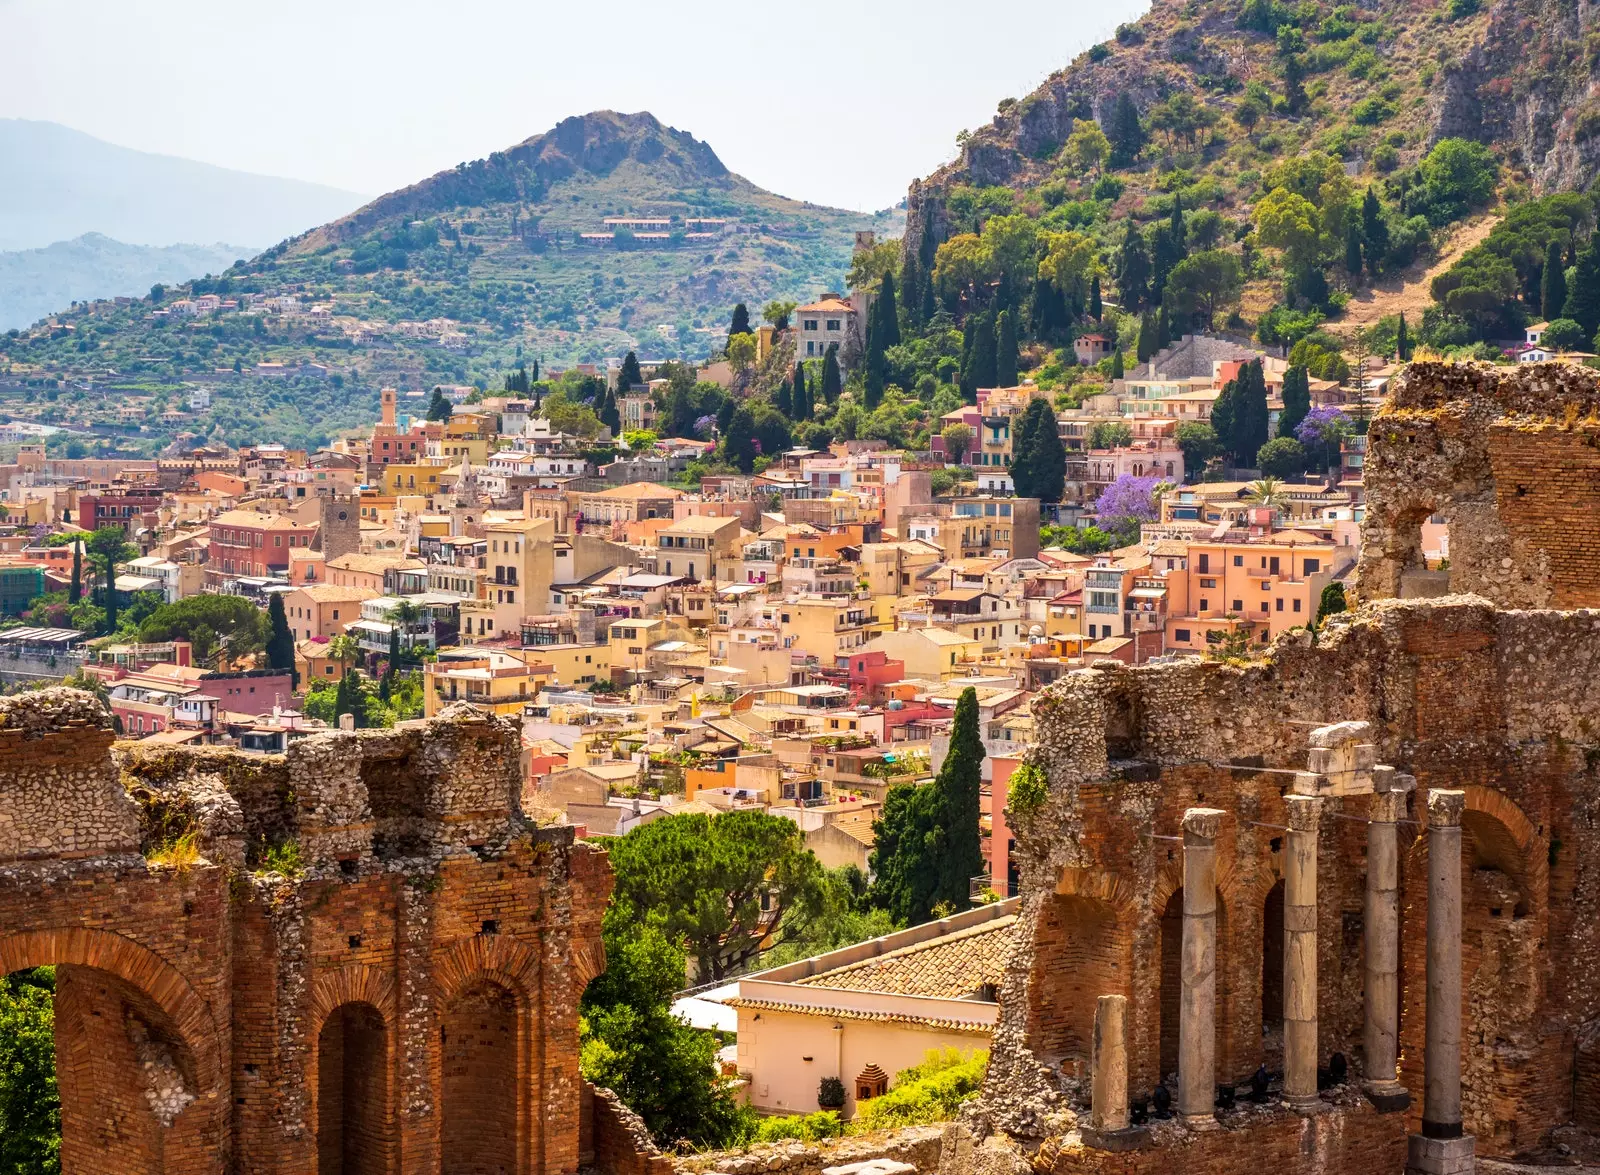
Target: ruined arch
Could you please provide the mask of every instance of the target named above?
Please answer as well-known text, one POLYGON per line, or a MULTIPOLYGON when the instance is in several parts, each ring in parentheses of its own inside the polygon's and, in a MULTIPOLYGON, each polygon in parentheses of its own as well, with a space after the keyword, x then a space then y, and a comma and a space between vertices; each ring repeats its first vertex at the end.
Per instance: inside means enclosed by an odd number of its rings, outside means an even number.
POLYGON ((390 1027, 381 1012, 369 1002, 351 1001, 337 1005, 322 1021, 317 1036, 315 1068, 317 1175, 387 1175, 392 1169, 394 1146, 394 1116, 390 1098, 392 1059, 390 1027))
POLYGON ((1092 1048, 1095 1007, 1100 994, 1132 995, 1134 908, 1122 879, 1105 871, 1069 869, 1063 871, 1054 892, 1043 896, 1035 928, 1035 946, 1030 985, 1034 993, 1027 1030, 1031 1049, 1045 1064, 1073 1073, 1079 1068, 1087 1074, 1092 1048))
POLYGON ((63 1172, 116 1171, 121 1175, 159 1175, 167 1170, 220 1169, 225 1100, 217 1094, 222 1075, 219 1039, 209 1006, 174 967, 132 939, 108 931, 76 927, 15 932, 0 938, 0 975, 54 965, 56 1070, 62 1109, 61 1159, 63 1172))
MULTIPOLYGON (((1180 884, 1169 891, 1157 890, 1159 939, 1158 1006, 1158 1077, 1163 1079, 1177 1072, 1184 889, 1180 884)), ((1215 1053, 1218 1081, 1226 1081, 1235 1064, 1231 1039, 1236 995, 1230 977, 1228 962, 1234 951, 1230 913, 1231 900, 1220 884, 1216 890, 1216 986, 1215 1053)))

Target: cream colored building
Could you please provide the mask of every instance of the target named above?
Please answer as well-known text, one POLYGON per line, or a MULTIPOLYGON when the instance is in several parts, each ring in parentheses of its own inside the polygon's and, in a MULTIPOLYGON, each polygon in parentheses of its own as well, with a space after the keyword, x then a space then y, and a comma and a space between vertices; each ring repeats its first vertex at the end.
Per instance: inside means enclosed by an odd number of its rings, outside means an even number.
POLYGON ((987 1050, 998 1015, 998 995, 1014 943, 1019 901, 1015 898, 757 974, 705 996, 738 1009, 737 1066, 752 1107, 771 1114, 802 1114, 816 1111, 821 1079, 839 1077, 846 1092, 845 1117, 855 1114, 864 1095, 881 1094, 897 1073, 923 1062, 931 1049, 987 1050))

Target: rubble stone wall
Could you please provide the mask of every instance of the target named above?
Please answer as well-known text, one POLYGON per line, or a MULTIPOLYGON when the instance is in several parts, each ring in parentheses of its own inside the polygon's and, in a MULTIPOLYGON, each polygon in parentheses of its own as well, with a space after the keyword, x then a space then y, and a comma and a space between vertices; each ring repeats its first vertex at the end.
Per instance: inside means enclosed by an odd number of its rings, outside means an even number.
POLYGON ((87 695, 59 689, 0 701, 0 972, 57 965, 57 1066, 63 1099, 63 1171, 191 1174, 438 1171, 445 1153, 463 1169, 574 1173, 579 1165, 578 998, 604 964, 599 925, 612 882, 603 851, 573 841, 571 829, 534 827, 517 803, 518 734, 514 724, 462 710, 390 731, 333 733, 300 740, 283 757, 114 743, 108 715, 87 695))
POLYGON ((1421 570, 1420 526, 1431 515, 1442 515, 1449 524, 1449 591, 1478 594, 1503 607, 1588 607, 1600 605, 1600 538, 1593 521, 1600 513, 1600 380, 1593 371, 1560 364, 1531 364, 1509 370, 1474 364, 1417 363, 1396 380, 1390 400, 1371 422, 1364 470, 1367 501, 1358 578, 1362 599, 1422 595, 1415 573, 1421 570))
MULTIPOLYGON (((1515 1154, 1574 1116, 1575 1037, 1600 1023, 1600 847, 1594 826, 1600 793, 1600 611, 1500 611, 1480 597, 1382 601, 1332 619, 1315 644, 1305 632, 1281 637, 1264 659, 1239 665, 1198 661, 1134 668, 1112 664, 1072 674, 1036 699, 1033 759, 1048 770, 1049 796, 1037 811, 1011 814, 1022 878, 1022 942, 1007 976, 982 1111, 991 1124, 1023 1137, 1046 1138, 1070 1127, 1075 1072, 1086 1074, 1095 995, 1127 995, 1130 1081, 1137 1094, 1172 1070, 1175 960, 1182 878, 1181 816, 1192 805, 1227 812, 1218 842, 1218 1080, 1242 1081, 1261 1063, 1277 1067, 1274 974, 1280 966, 1284 791, 1306 764, 1310 729, 1343 719, 1370 722, 1378 760, 1415 775, 1419 786, 1466 789, 1464 926, 1465 1112, 1482 1154, 1515 1154)), ((1318 850, 1318 1012, 1322 1064, 1337 1049, 1361 1071, 1365 798, 1326 797, 1318 850)), ((1402 826, 1402 1080, 1421 1091, 1426 853, 1419 823, 1402 826)), ((1409 821, 1425 820, 1425 806, 1413 800, 1409 821)))

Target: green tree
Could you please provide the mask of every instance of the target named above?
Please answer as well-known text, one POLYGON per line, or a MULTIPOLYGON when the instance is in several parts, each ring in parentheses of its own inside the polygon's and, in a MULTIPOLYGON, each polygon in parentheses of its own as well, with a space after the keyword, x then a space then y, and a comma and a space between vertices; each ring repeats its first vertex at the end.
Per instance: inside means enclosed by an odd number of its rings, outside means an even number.
POLYGON ((1579 324, 1571 319, 1559 318, 1549 322, 1541 336, 1541 345, 1548 349, 1559 352, 1578 350, 1587 347, 1589 341, 1579 324))
POLYGON ((755 439, 755 418, 751 408, 742 402, 735 410, 723 439, 725 459, 745 473, 752 472, 757 450, 755 439))
POLYGON ((1269 420, 1266 384, 1261 362, 1258 358, 1240 369, 1238 406, 1233 425, 1234 451, 1244 460, 1251 460, 1268 440, 1269 420))
POLYGON ((1361 232, 1366 263, 1372 277, 1377 277, 1390 246, 1390 236, 1387 222, 1384 217, 1381 204, 1375 191, 1369 186, 1364 195, 1362 203, 1361 232))
POLYGON ((1120 421, 1098 421, 1090 427, 1086 437, 1088 449, 1109 449, 1128 446, 1134 441, 1133 432, 1129 425, 1120 421))
POLYGON ((1156 337, 1157 326, 1155 314, 1147 310, 1141 316, 1135 344, 1136 359, 1141 364, 1145 363, 1157 352, 1156 337))
POLYGON ((1235 427, 1238 414, 1240 397, 1239 382, 1237 378, 1226 382, 1213 404, 1210 421, 1223 455, 1236 464, 1238 456, 1235 447, 1235 427))
POLYGON ((0 1170, 9 1175, 59 1175, 61 1130, 59 1095, 56 1082, 53 1004, 55 983, 54 968, 45 967, 0 977, 0 1170))
POLYGON ((975 402, 977 389, 996 387, 998 362, 995 315, 985 310, 968 317, 965 328, 970 336, 970 350, 967 355, 967 362, 961 373, 961 387, 968 402, 975 402))
POLYGON ((929 920, 937 909, 961 909, 970 902, 970 879, 982 870, 979 812, 983 748, 979 734, 976 693, 969 686, 958 701, 951 731, 951 744, 937 778, 925 787, 901 783, 889 789, 880 818, 874 823, 876 843, 870 860, 875 877, 871 894, 874 904, 888 911, 897 921, 912 924, 929 920))
POLYGON ((746 1131, 746 1114, 735 1097, 731 1084, 720 1076, 716 1062, 717 1037, 692 1028, 674 1015, 671 1005, 685 978, 685 954, 658 924, 642 924, 623 914, 615 903, 608 908, 601 927, 607 968, 585 988, 582 1000, 580 1068, 585 1079, 613 1090, 643 1121, 657 1141, 668 1146, 684 1138, 697 1147, 716 1148, 734 1144, 746 1131))
POLYGON ((1191 421, 1179 424, 1175 432, 1175 440, 1184 455, 1186 473, 1189 479, 1197 478, 1210 460, 1222 450, 1212 423, 1191 421))
POLYGON ((712 815, 688 814, 665 817, 641 826, 611 843, 610 858, 616 881, 611 907, 636 923, 659 926, 670 941, 683 943, 702 980, 718 981, 754 959, 765 947, 779 945, 787 935, 798 935, 822 907, 824 873, 795 822, 751 809, 712 815))
POLYGON ((995 325, 995 364, 994 387, 1016 387, 1019 381, 1019 355, 1017 334, 1013 312, 1005 309, 998 315, 995 325))
POLYGON ((629 350, 623 360, 616 383, 616 388, 624 392, 645 383, 641 367, 636 354, 633 350, 629 350))
POLYGON ((1561 245, 1558 240, 1552 238, 1547 245, 1541 277, 1541 309, 1543 317, 1548 321, 1561 316, 1565 306, 1567 295, 1561 245))
POLYGON ((1304 470, 1307 460, 1307 454, 1303 445, 1294 437, 1281 435, 1263 444, 1256 454, 1255 464, 1265 477, 1286 478, 1297 476, 1304 470))
POLYGON ((1572 279, 1566 297, 1563 316, 1578 322, 1587 337, 1593 337, 1600 328, 1600 231, 1596 231, 1578 253, 1572 279))
POLYGON ((1238 302, 1243 286, 1243 277, 1237 256, 1222 250, 1207 250, 1190 255, 1174 267, 1167 281, 1167 292, 1181 312, 1203 318, 1208 330, 1214 326, 1217 310, 1238 302))
POLYGON ((366 712, 362 676, 358 670, 348 668, 339 680, 335 697, 333 715, 335 722, 346 713, 352 715, 356 728, 363 728, 366 724, 366 712))
POLYGON ((441 388, 436 386, 433 390, 426 414, 426 420, 430 422, 439 422, 449 420, 453 413, 453 408, 450 402, 445 396, 441 388))
POLYGON ((103 576, 103 605, 105 609, 105 632, 114 634, 118 629, 117 609, 118 603, 115 585, 116 565, 136 556, 138 550, 127 542, 125 532, 120 526, 99 527, 87 539, 85 545, 90 558, 99 566, 103 576))
POLYGON ((821 389, 824 402, 829 405, 836 404, 843 386, 838 356, 838 343, 830 343, 824 356, 822 366, 821 389))
POLYGON ((1343 582, 1335 581, 1326 585, 1320 594, 1315 623, 1319 628, 1327 616, 1347 611, 1347 604, 1343 582))
POLYGON ((1360 227, 1352 220, 1347 223, 1346 230, 1344 260, 1345 269, 1352 283, 1359 281, 1362 272, 1363 260, 1362 249, 1363 245, 1360 227))
POLYGON ((729 332, 729 343, 735 337, 741 335, 748 335, 752 333, 748 308, 745 303, 740 302, 733 308, 729 332))
POLYGON ((1411 345, 1404 313, 1402 310, 1398 317, 1396 333, 1396 344, 1395 351, 1397 359, 1401 362, 1409 361, 1411 354, 1411 345))
POLYGON ((1416 182, 1408 196, 1410 209, 1426 216, 1435 227, 1447 224, 1466 215, 1471 210, 1487 203, 1493 196, 1498 177, 1498 166, 1488 147, 1482 143, 1458 138, 1439 140, 1417 166, 1416 182))
POLYGON ((1064 159, 1079 172, 1098 174, 1103 165, 1112 152, 1112 146, 1107 136, 1092 119, 1077 119, 1063 151, 1064 159))
POLYGON ((287 621, 283 593, 275 591, 270 600, 268 614, 270 633, 266 641, 265 650, 270 666, 275 669, 290 671, 293 687, 298 689, 298 673, 295 667, 295 643, 287 621))
POLYGON ((1123 309, 1129 311, 1136 310, 1148 300, 1151 274, 1151 263, 1143 236, 1130 216, 1116 263, 1116 274, 1118 293, 1123 309))
POLYGON ((1103 314, 1103 304, 1101 292, 1100 278, 1098 272, 1092 276, 1088 306, 1089 316, 1097 322, 1101 321, 1103 314))
POLYGON ((944 451, 950 464, 960 465, 964 457, 970 449, 973 437, 971 428, 965 424, 957 422, 945 426, 941 433, 944 444, 944 451))
POLYGON ((150 643, 180 640, 191 642, 196 662, 210 661, 220 640, 233 660, 263 650, 272 631, 266 615, 245 597, 216 594, 201 594, 160 606, 139 625, 139 641, 150 643))
POLYGON ((773 402, 777 411, 786 417, 792 418, 794 401, 790 385, 787 381, 780 383, 774 393, 773 402))
POLYGON ((791 315, 799 304, 793 301, 772 300, 767 303, 763 310, 763 319, 777 331, 788 330, 791 315))
POLYGON ((1121 89, 1114 107, 1108 136, 1111 146, 1110 163, 1115 167, 1126 167, 1132 164, 1143 149, 1146 139, 1137 108, 1126 89, 1121 89))
POLYGON ((68 592, 68 604, 75 605, 80 602, 82 595, 82 542, 73 541, 73 559, 68 592))
POLYGON ((1059 502, 1064 491, 1065 467, 1065 450, 1060 438, 1055 413, 1048 400, 1036 398, 1030 401, 1013 428, 1012 480, 1017 496, 1037 498, 1046 502, 1059 502))
POLYGON ((1305 367, 1296 365, 1286 369, 1283 380, 1282 395, 1283 406, 1278 421, 1277 434, 1278 438, 1293 438, 1300 423, 1305 417, 1310 408, 1309 376, 1305 367))

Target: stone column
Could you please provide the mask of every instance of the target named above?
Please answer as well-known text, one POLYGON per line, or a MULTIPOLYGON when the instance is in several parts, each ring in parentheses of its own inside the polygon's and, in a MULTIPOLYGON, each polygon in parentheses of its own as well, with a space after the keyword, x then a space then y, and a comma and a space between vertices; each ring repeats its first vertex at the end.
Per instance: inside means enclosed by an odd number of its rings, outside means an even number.
POLYGON ((1397 1079, 1398 1039, 1399 892, 1398 887, 1399 839, 1397 822, 1405 817, 1408 797, 1416 785, 1413 777, 1397 773, 1390 766, 1374 768, 1374 788, 1369 807, 1364 924, 1365 944, 1365 972, 1364 1091, 1375 1107, 1384 1112, 1404 1111, 1410 1104, 1410 1094, 1397 1079))
POLYGON ((1127 999, 1120 995, 1101 995, 1097 1001, 1093 1043, 1091 1087, 1092 1096, 1090 1126, 1081 1132, 1085 1145, 1100 1149, 1117 1151, 1135 1148, 1148 1136, 1145 1127, 1130 1127, 1125 1019, 1127 999))
POLYGON ((1463 1135, 1461 1105, 1461 858, 1464 791, 1430 789, 1428 796, 1428 908, 1427 927, 1425 1084, 1421 1134, 1409 1137, 1407 1171, 1427 1175, 1465 1175, 1475 1170, 1473 1137, 1463 1135))
POLYGON ((1314 796, 1292 795, 1285 796, 1289 828, 1285 866, 1284 912, 1284 1098, 1291 1107, 1308 1111, 1320 1105, 1317 1083, 1318 1045, 1317 973, 1317 853, 1321 801, 1314 796))
POLYGON ((1201 1129, 1215 1124, 1216 881, 1216 840, 1224 813, 1218 809, 1190 808, 1184 814, 1184 895, 1179 1036, 1179 1074, 1178 1111, 1185 1124, 1201 1129))

